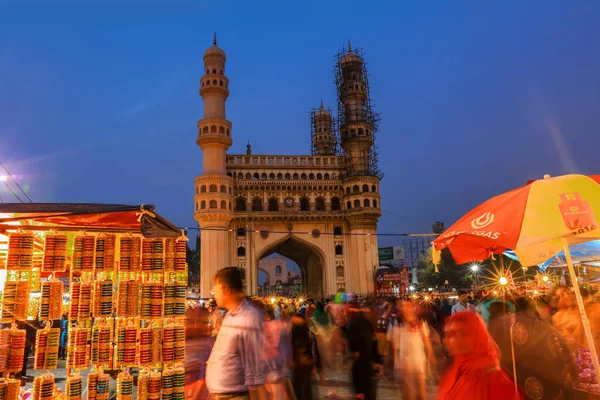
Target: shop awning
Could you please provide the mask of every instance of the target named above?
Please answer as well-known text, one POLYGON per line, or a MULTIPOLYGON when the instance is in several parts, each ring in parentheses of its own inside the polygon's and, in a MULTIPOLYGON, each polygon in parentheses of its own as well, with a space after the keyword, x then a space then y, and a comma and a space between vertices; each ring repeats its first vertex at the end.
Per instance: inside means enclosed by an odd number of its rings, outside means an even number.
POLYGON ((148 238, 169 237, 181 237, 181 230, 176 227, 163 217, 156 213, 154 205, 83 204, 75 203, 0 203, 0 230, 5 226, 14 229, 14 225, 18 224, 23 227, 27 225, 47 225, 72 228, 70 230, 100 229, 122 231, 130 230, 139 233, 148 238))

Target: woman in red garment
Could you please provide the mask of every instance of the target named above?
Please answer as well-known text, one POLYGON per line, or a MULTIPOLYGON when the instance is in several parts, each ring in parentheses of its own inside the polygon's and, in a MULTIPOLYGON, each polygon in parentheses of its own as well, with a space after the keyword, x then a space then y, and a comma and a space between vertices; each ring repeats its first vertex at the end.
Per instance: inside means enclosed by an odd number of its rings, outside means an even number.
POLYGON ((506 372, 500 368, 499 363, 500 353, 497 345, 489 334, 481 317, 475 313, 464 311, 456 314, 446 320, 444 343, 453 360, 443 375, 439 387, 438 400, 462 400, 466 399, 481 400, 497 400, 524 399, 521 390, 515 394, 515 383, 506 372))

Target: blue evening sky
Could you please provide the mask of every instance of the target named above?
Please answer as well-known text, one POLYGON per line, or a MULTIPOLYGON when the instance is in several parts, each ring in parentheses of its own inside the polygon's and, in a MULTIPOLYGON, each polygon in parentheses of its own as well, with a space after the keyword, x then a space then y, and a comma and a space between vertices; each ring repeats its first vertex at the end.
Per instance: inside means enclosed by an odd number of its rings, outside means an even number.
MULTIPOLYGON (((35 202, 155 203, 161 213, 179 226, 193 226, 193 179, 202 172, 202 153, 195 143, 197 120, 202 117, 202 102, 198 93, 203 51, 212 44, 212 33, 217 30, 219 45, 227 52, 231 94, 227 106, 234 142, 230 152, 240 153, 250 139, 255 154, 305 154, 309 152, 309 110, 323 100, 327 106, 334 106, 333 56, 349 39, 367 52, 374 106, 383 115, 377 141, 383 173, 380 232, 430 232, 434 217, 450 224, 481 201, 546 174, 600 173, 598 159, 600 116, 600 3, 596 1, 342 1, 123 1, 97 2, 86 0, 65 2, 0 0, 0 158, 28 189, 35 202)), ((398 239, 381 238, 381 245, 393 245, 398 239)), ((4 202, 12 198, 6 188, 0 188, 4 202)))

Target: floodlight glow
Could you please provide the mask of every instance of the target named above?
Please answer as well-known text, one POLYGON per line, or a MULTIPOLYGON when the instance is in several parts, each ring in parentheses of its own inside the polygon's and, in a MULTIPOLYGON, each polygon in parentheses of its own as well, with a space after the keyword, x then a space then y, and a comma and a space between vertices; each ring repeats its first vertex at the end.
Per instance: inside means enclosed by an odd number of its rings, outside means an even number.
POLYGON ((542 278, 543 282, 547 282, 549 281, 549 277, 546 275, 545 274, 542 278))
POLYGON ((479 270, 480 266, 479 264, 475 263, 473 264, 472 264, 470 268, 473 272, 477 272, 479 270))
POLYGON ((504 285, 503 286, 508 284, 508 281, 506 277, 502 276, 503 277, 500 277, 499 281, 500 285, 504 285))

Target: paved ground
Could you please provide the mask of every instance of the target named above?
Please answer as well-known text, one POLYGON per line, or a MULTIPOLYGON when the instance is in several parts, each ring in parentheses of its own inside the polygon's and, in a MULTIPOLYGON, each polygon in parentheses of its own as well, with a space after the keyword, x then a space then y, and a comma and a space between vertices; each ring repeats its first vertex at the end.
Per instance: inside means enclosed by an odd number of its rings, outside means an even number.
MULTIPOLYGON (((338 372, 331 370, 327 372, 327 383, 314 382, 317 388, 318 399, 327 399, 327 396, 334 394, 344 398, 352 393, 352 390, 349 381, 349 375, 347 371, 341 370, 338 372)), ((398 400, 402 399, 402 391, 399 385, 387 380, 379 380, 378 385, 377 400, 398 400)), ((66 378, 65 361, 59 360, 59 368, 51 371, 55 376, 56 385, 64 392, 66 378)), ((47 371, 37 371, 33 370, 33 358, 30 358, 28 376, 39 376, 47 371)), ((434 400, 436 392, 434 385, 430 384, 428 387, 428 395, 426 400, 434 400)), ((88 370, 82 370, 80 373, 84 379, 84 387, 88 370)), ((33 384, 32 380, 27 383, 27 388, 32 388, 33 384)))
MULTIPOLYGON (((317 383, 318 393, 318 399, 325 399, 328 395, 333 394, 341 396, 347 396, 351 394, 352 390, 349 383, 349 376, 347 372, 341 371, 337 373, 334 371, 328 371, 328 380, 326 384, 317 383)), ((377 400, 398 400, 402 399, 402 391, 399 385, 388 380, 380 380, 378 383, 377 400)), ((436 397, 436 389, 433 384, 429 384, 427 390, 427 400, 434 400, 436 397)))

